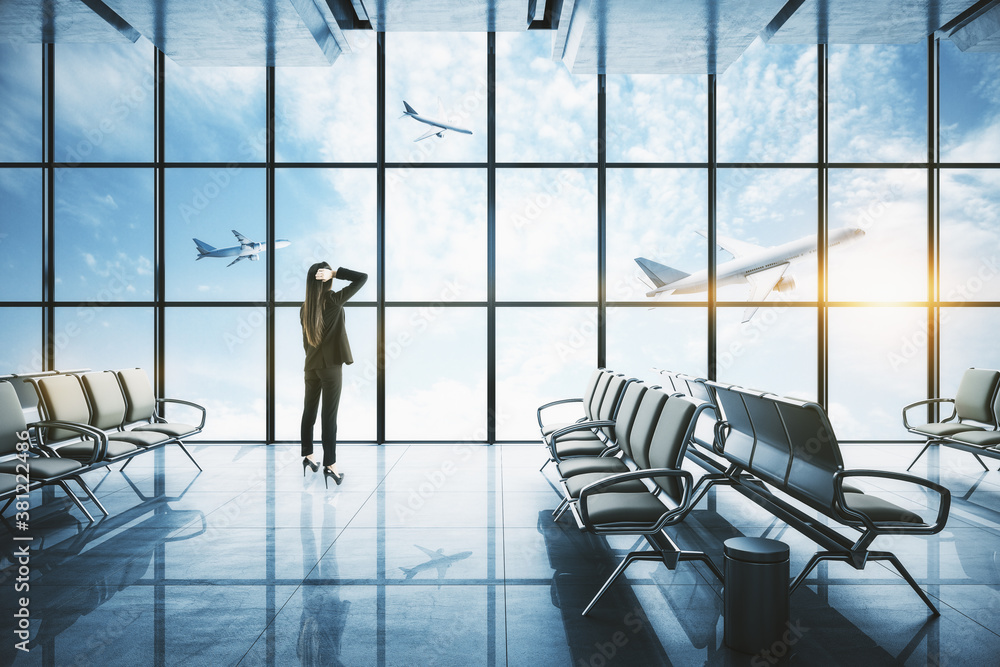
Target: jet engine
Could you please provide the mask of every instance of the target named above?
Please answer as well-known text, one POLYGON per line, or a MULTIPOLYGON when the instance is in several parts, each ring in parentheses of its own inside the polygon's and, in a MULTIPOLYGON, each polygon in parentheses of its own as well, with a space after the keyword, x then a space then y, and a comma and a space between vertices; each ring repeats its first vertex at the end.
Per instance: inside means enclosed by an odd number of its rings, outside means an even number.
POLYGON ((248 256, 248 259, 252 261, 257 261, 261 260, 259 254, 252 254, 248 256))
POLYGON ((781 278, 776 284, 772 290, 781 293, 792 292, 796 287, 795 277, 787 276, 781 278))

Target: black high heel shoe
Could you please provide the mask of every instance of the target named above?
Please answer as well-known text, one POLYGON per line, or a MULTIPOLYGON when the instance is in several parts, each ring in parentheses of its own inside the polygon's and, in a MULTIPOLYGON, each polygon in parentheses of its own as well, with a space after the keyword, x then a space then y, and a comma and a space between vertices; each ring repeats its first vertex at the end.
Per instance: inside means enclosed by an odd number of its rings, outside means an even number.
POLYGON ((340 473, 339 475, 328 468, 324 468, 324 477, 326 488, 328 488, 329 480, 332 477, 337 485, 341 484, 344 478, 344 473, 340 473))
POLYGON ((310 468, 313 472, 317 472, 321 465, 317 463, 305 457, 304 457, 302 461, 303 469, 303 476, 305 476, 307 467, 310 468))

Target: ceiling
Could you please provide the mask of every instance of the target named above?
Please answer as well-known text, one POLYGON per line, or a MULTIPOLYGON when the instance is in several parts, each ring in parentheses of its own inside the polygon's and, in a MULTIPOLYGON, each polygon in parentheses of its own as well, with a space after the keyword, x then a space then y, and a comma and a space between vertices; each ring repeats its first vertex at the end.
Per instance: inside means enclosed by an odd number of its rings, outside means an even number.
POLYGON ((633 73, 688 74, 722 73, 757 37, 774 44, 903 44, 920 42, 932 34, 953 41, 962 51, 1000 51, 1000 0, 670 0, 207 0, 3 0, 0 4, 0 43, 123 43, 144 37, 179 64, 197 66, 328 66, 350 50, 347 35, 356 30, 395 32, 430 31, 465 32, 544 30, 552 33, 552 57, 574 73, 633 73))

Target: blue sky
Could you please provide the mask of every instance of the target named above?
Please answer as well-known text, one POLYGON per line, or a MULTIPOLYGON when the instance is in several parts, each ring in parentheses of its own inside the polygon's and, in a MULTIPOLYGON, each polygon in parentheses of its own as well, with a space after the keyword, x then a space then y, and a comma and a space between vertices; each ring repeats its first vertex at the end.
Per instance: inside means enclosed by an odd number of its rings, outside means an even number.
MULTIPOLYGON (((387 159, 399 165, 386 173, 386 294, 389 301, 433 304, 390 308, 387 318, 387 435, 391 438, 482 439, 486 406, 486 309, 482 306, 442 309, 435 304, 486 300, 486 171, 482 169, 411 169, 406 163, 481 162, 486 160, 486 36, 482 34, 389 34, 387 41, 387 159), (474 131, 413 142, 427 128, 401 115, 404 99, 422 113, 474 131)), ((265 170, 226 164, 264 160, 264 69, 185 68, 167 60, 167 160, 180 162, 217 161, 223 166, 169 169, 166 178, 166 288, 169 301, 243 301, 241 307, 170 308, 167 317, 167 393, 204 403, 211 410, 207 438, 263 438, 264 328, 258 301, 265 295, 265 262, 197 261, 192 236, 218 247, 235 244, 231 230, 265 241, 265 170)), ((644 256, 691 273, 706 268, 707 170, 707 99, 706 76, 608 76, 608 161, 693 163, 675 169, 609 168, 607 194, 608 297, 612 302, 646 300, 634 257, 644 256)), ((153 171, 136 169, 60 169, 56 179, 57 298, 87 305, 57 309, 57 365, 108 368, 152 365, 152 314, 149 308, 114 308, 114 302, 150 300, 152 293, 153 171)), ((375 438, 375 321, 376 267, 376 172, 368 166, 276 170, 276 235, 293 243, 276 253, 278 300, 301 300, 307 266, 322 259, 373 274, 348 314, 356 364, 346 370, 340 437, 375 438)), ((594 169, 553 167, 497 170, 497 299, 520 302, 596 300, 597 178, 594 169)), ((834 168, 830 176, 830 227, 863 226, 865 241, 830 254, 831 300, 920 301, 926 295, 926 173, 918 170, 834 168)), ((926 44, 908 46, 839 46, 829 48, 830 159, 836 162, 908 162, 926 159, 926 44)), ((923 396, 926 350, 922 308, 831 308, 830 413, 842 438, 902 437, 898 407, 923 396)), ((143 39, 136 46, 57 46, 56 155, 59 161, 150 161, 153 155, 152 46, 143 39)), ((497 159, 502 162, 596 162, 597 77, 573 76, 551 58, 548 34, 497 34, 497 159)), ((816 160, 816 47, 766 46, 757 40, 718 80, 718 158, 724 162, 807 162, 816 160)), ((376 146, 376 49, 370 35, 352 35, 354 51, 331 68, 289 68, 276 71, 277 161, 374 163, 376 146)), ((595 309, 501 307, 497 312, 497 388, 500 438, 533 438, 535 406, 551 398, 577 393, 596 357, 595 309)), ((815 397, 816 311, 775 302, 743 324, 741 307, 719 308, 719 378, 806 398, 815 397)), ((1000 299, 1000 183, 994 170, 944 169, 941 176, 941 293, 955 302, 1000 299)), ((718 233, 761 245, 780 244, 815 232, 816 170, 746 168, 719 170, 718 233)), ((664 299, 688 303, 680 308, 610 307, 608 314, 608 365, 647 378, 653 366, 704 375, 707 319, 704 294, 664 299)), ((1000 156, 1000 88, 996 55, 966 54, 941 44, 941 118, 943 159, 975 163, 1000 156)), ((19 278, 0 282, 0 299, 17 302, 41 298, 41 170, 0 168, 0 269, 19 278)), ((0 162, 40 159, 40 49, 0 45, 0 162)), ((947 308, 942 346, 943 392, 953 391, 964 366, 1000 366, 1000 357, 980 332, 993 330, 994 313, 947 308)), ((301 398, 301 343, 296 307, 278 308, 278 438, 296 439, 301 398)), ((5 308, 0 338, 3 368, 27 371, 36 357, 40 318, 34 309, 5 308)), ((814 260, 795 267, 796 288, 787 301, 813 301, 817 291, 814 260)), ((721 288, 720 300, 743 301, 746 287, 721 288)))

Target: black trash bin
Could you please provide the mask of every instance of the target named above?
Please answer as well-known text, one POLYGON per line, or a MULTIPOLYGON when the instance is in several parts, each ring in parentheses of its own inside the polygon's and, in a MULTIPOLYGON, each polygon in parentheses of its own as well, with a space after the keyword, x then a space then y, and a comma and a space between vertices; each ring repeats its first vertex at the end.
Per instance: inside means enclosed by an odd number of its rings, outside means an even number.
POLYGON ((735 650, 753 654, 769 649, 778 641, 786 630, 789 616, 789 546, 781 541, 762 538, 739 537, 726 540, 724 544, 724 637, 726 645, 735 650))

